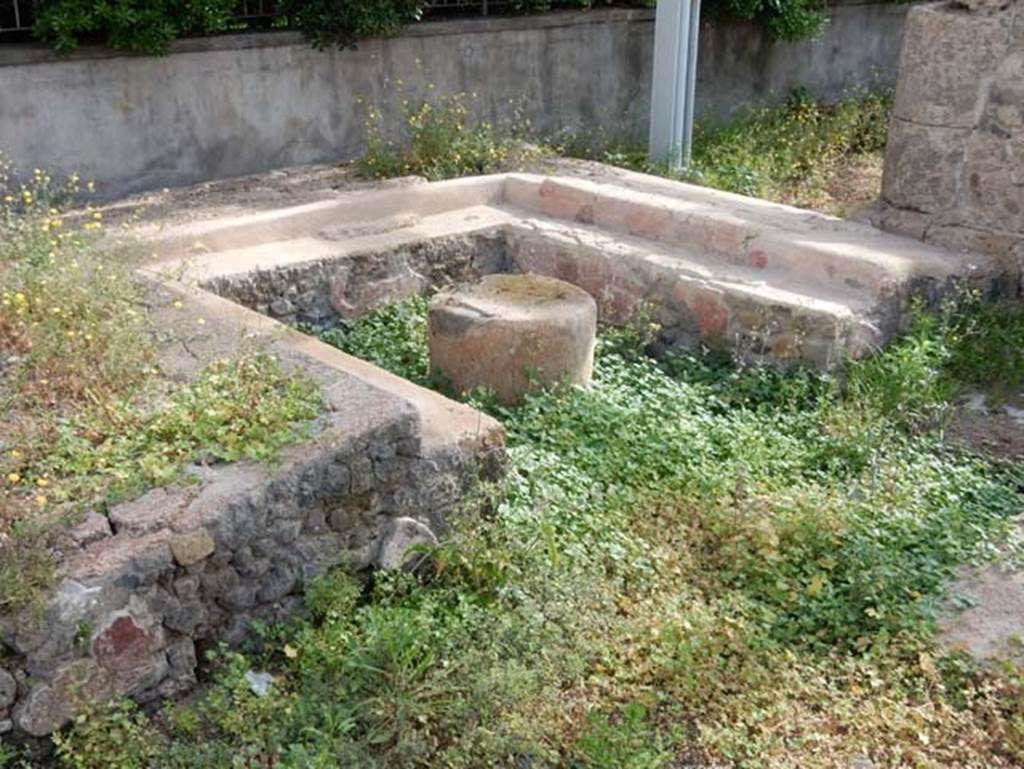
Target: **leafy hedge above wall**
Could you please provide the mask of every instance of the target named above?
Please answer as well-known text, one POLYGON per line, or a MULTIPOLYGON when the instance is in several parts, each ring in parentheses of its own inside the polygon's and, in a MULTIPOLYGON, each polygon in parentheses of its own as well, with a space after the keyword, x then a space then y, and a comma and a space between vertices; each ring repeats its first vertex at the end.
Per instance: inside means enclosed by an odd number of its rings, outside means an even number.
MULTIPOLYGON (((209 35, 231 31, 245 31, 248 23, 237 16, 238 0, 40 0, 37 6, 36 37, 51 44, 59 52, 69 52, 84 42, 97 43, 120 50, 155 55, 166 53, 171 42, 177 38, 209 35)), ((420 20, 431 3, 427 0, 278 0, 277 14, 269 20, 271 27, 300 29, 316 48, 352 46, 361 37, 396 35, 405 25, 420 20)), ((746 20, 758 23, 775 39, 792 40, 818 35, 826 18, 826 0, 704 0, 703 17, 712 20, 746 20)), ((511 0, 503 9, 519 13, 537 13, 559 8, 586 8, 610 5, 652 7, 657 0, 511 0)))
POLYGON ((711 20, 747 20, 759 23, 773 39, 784 40, 795 40, 818 36, 827 18, 826 0, 704 0, 702 11, 703 18, 711 20))
POLYGON ((237 0, 42 0, 37 7, 37 19, 34 31, 38 38, 49 43, 59 52, 70 52, 82 42, 99 42, 112 48, 140 53, 157 54, 165 53, 171 41, 177 38, 209 35, 229 30, 234 20, 237 0))
POLYGON ((426 0, 286 0, 287 14, 292 25, 300 29, 315 47, 319 48, 352 46, 360 37, 381 36, 390 36, 398 33, 405 25, 420 20, 427 5, 426 0))

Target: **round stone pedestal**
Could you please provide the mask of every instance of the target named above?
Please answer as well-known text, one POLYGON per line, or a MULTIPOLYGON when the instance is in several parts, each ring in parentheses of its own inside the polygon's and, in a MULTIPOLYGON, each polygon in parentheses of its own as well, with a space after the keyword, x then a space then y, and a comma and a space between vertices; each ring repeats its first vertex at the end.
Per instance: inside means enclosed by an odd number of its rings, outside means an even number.
POLYGON ((560 280, 529 274, 525 275, 490 275, 475 283, 462 285, 439 293, 431 302, 429 316, 429 339, 432 370, 458 393, 481 387, 491 388, 503 403, 518 403, 523 395, 559 383, 585 383, 591 379, 597 316, 596 303, 590 295, 573 285, 560 280))

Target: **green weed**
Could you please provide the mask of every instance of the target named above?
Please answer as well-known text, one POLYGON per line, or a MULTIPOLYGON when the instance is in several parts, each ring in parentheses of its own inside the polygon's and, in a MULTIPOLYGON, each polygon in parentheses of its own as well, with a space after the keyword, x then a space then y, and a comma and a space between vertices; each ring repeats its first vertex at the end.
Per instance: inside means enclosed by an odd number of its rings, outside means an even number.
POLYGON ((556 154, 599 161, 647 173, 671 177, 732 192, 842 215, 876 197, 881 173, 880 157, 886 141, 892 96, 885 92, 849 96, 832 105, 814 100, 805 89, 797 89, 783 106, 752 109, 725 123, 706 123, 697 125, 691 167, 677 175, 662 164, 648 160, 646 146, 624 136, 601 131, 572 131, 547 141, 556 154))
POLYGON ((891 103, 889 92, 851 95, 832 104, 816 101, 806 89, 796 89, 783 105, 749 110, 726 123, 697 125, 691 166, 681 173, 670 170, 666 163, 650 161, 646 146, 629 136, 600 129, 573 129, 554 136, 538 137, 524 118, 500 126, 476 118, 476 99, 472 94, 436 95, 431 91, 425 99, 407 99, 400 84, 395 93, 400 105, 401 131, 385 131, 382 109, 370 107, 366 127, 367 150, 358 163, 362 174, 374 179, 418 174, 432 180, 519 169, 535 160, 552 155, 586 159, 843 216, 878 196, 881 174, 881 157, 886 141, 891 103))
POLYGON ((523 146, 522 139, 528 129, 528 124, 517 121, 499 126, 475 116, 479 107, 473 94, 435 95, 419 100, 407 99, 399 86, 401 129, 398 135, 384 129, 382 112, 375 108, 369 108, 366 126, 367 149, 359 162, 360 171, 370 178, 386 178, 410 175, 419 175, 434 181, 462 176, 492 173, 515 166, 534 152, 523 146))
POLYGON ((138 708, 129 701, 121 700, 101 707, 97 713, 77 718, 73 726, 65 733, 59 733, 53 736, 58 764, 63 769, 146 769, 158 755, 161 739, 138 708))
MULTIPOLYGON (((412 297, 408 299, 388 304, 351 326, 340 326, 321 331, 317 334, 326 342, 361 358, 373 361, 390 371, 400 371, 404 377, 419 384, 428 384, 430 377, 426 325, 422 322, 427 312, 427 299, 420 297, 412 297)), ((306 328, 307 333, 316 329, 306 328)))
POLYGON ((999 387, 1008 392, 1018 390, 1024 382, 1024 358, 1019 351, 1024 348, 1024 310, 1016 303, 993 304, 983 302, 977 295, 967 295, 945 309, 945 321, 949 334, 955 340, 947 365, 950 376, 959 382, 981 387, 999 387))

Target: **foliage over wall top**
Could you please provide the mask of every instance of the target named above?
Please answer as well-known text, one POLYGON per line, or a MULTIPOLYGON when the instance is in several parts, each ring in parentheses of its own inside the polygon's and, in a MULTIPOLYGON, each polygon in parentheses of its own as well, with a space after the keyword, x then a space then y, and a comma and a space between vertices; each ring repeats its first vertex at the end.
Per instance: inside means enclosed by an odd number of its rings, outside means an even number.
MULTIPOLYGON (((98 43, 115 49, 150 55, 165 54, 174 39, 252 29, 252 21, 238 15, 238 0, 41 0, 37 6, 37 17, 33 32, 35 37, 52 45, 59 52, 70 52, 83 43, 98 43)), ((349 47, 362 37, 395 35, 406 25, 420 20, 432 4, 431 0, 277 0, 274 13, 260 20, 273 29, 300 29, 316 48, 349 47)), ((745 20, 760 24, 773 39, 790 40, 818 35, 826 18, 826 0, 704 0, 704 17, 710 20, 745 20)), ((514 13, 536 13, 559 9, 614 5, 652 8, 657 0, 508 0, 501 9, 514 13)))

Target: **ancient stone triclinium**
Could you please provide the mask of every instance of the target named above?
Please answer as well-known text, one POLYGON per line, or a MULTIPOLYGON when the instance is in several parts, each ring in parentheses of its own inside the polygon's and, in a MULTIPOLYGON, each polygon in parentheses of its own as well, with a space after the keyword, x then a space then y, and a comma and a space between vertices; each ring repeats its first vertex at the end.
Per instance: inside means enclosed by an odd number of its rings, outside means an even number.
POLYGON ((246 463, 194 467, 194 483, 162 489, 85 519, 63 539, 57 588, 44 607, 0 618, 6 652, 0 663, 0 727, 40 736, 62 725, 81 702, 125 693, 142 701, 181 693, 195 684, 197 644, 241 641, 251 620, 282 620, 300 603, 303 584, 342 560, 362 567, 400 565, 405 543, 434 540, 481 480, 501 474, 503 428, 485 415, 349 356, 285 324, 355 318, 382 302, 497 273, 533 273, 568 281, 593 297, 601 321, 624 324, 641 315, 661 325, 660 345, 730 347, 745 357, 827 366, 874 350, 903 325, 912 295, 934 299, 960 279, 985 287, 996 278, 989 264, 816 213, 625 172, 612 171, 614 183, 512 174, 341 195, 324 202, 149 233, 164 261, 145 268, 154 323, 167 332, 160 359, 165 373, 183 379, 256 338, 289 365, 303 368, 320 383, 328 407, 310 439, 288 450, 275 467, 246 463))

